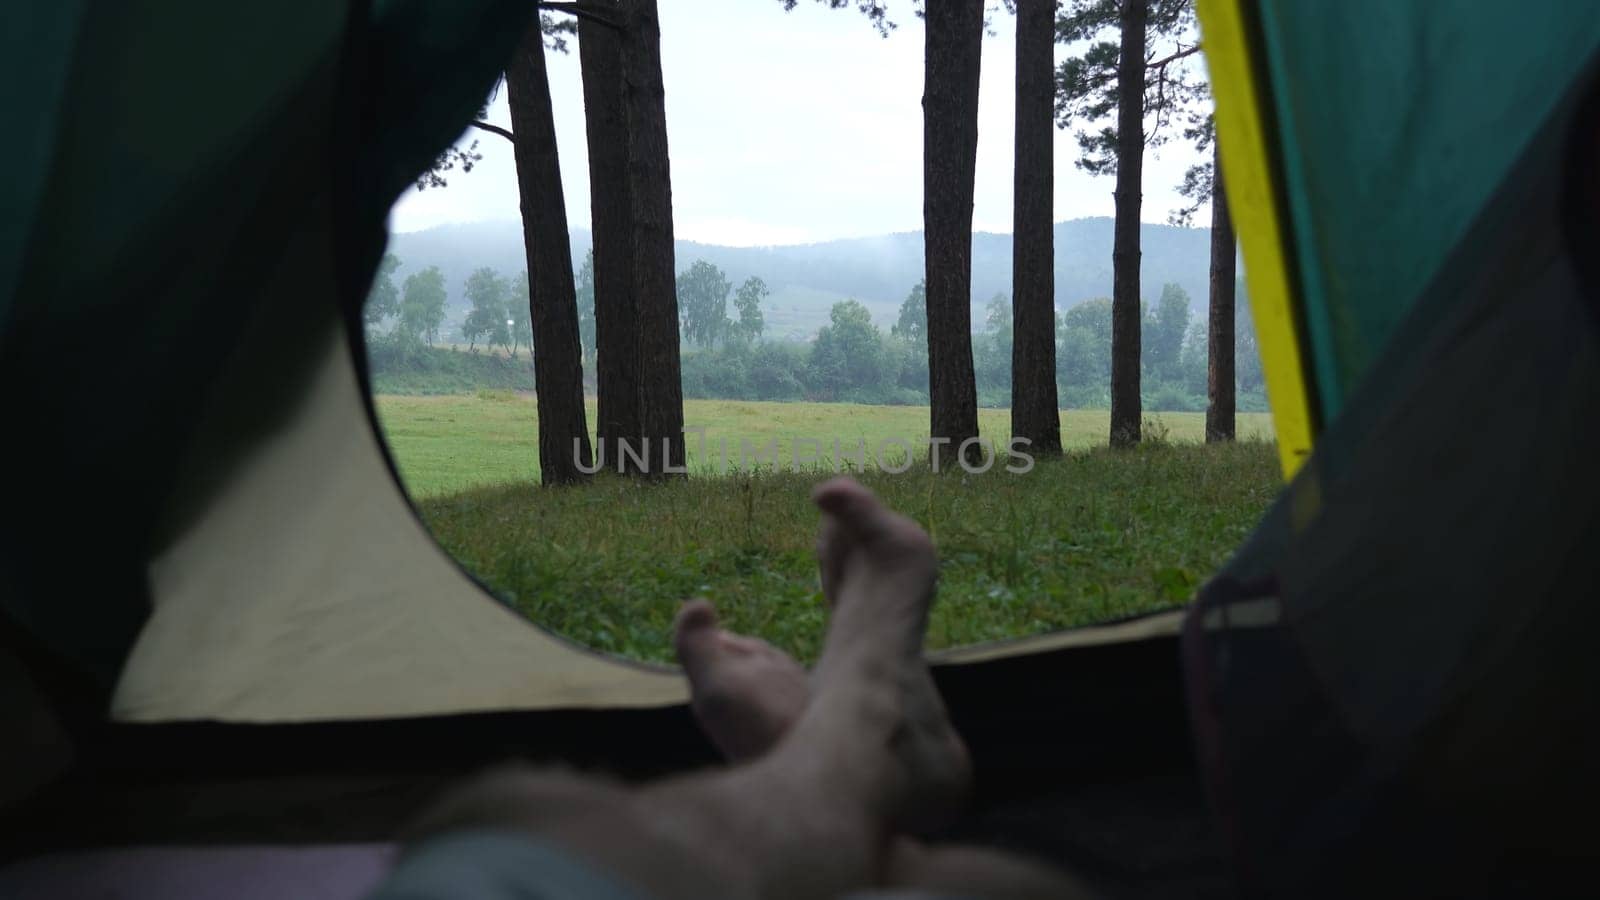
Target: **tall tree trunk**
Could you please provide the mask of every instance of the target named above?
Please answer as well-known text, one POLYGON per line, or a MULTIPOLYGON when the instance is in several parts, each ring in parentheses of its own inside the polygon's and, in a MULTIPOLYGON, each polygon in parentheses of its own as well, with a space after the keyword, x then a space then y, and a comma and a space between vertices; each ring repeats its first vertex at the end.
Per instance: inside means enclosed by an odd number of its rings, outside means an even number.
POLYGON ((533 339, 541 481, 546 484, 578 482, 587 478, 582 469, 591 467, 592 457, 584 404, 581 352, 573 270, 542 32, 537 13, 532 13, 528 27, 507 68, 507 82, 530 291, 529 306, 533 339))
MULTIPOLYGON (((926 302, 932 437, 950 440, 951 450, 979 434, 971 336, 971 231, 976 158, 978 97, 984 0, 940 0, 927 4, 926 17, 923 163, 926 302)), ((957 457, 935 445, 932 449, 940 463, 957 457)), ((974 442, 968 456, 976 460, 983 451, 974 442)))
POLYGON ((1146 0, 1121 0, 1121 42, 1118 74, 1119 96, 1113 261, 1112 362, 1110 442, 1112 446, 1130 446, 1141 441, 1141 404, 1140 213, 1142 200, 1143 112, 1145 80, 1146 0))
POLYGON ((1236 252, 1235 237, 1227 204, 1218 149, 1213 160, 1213 179, 1209 308, 1208 321, 1208 402, 1206 418, 1206 442, 1233 441, 1236 435, 1235 304, 1236 252))
POLYGON ((1012 436, 1029 439, 1034 455, 1057 456, 1062 452, 1057 391, 1053 263, 1054 0, 1019 0, 1017 8, 1013 274, 1012 436))
POLYGON ((638 395, 644 436, 649 442, 648 474, 663 477, 669 467, 681 467, 685 464, 678 314, 675 284, 674 237, 669 159, 660 50, 660 29, 656 0, 626 0, 628 13, 623 52, 623 83, 632 225, 632 280, 638 335, 638 395))
MULTIPOLYGON (((632 464, 618 453, 621 440, 637 447, 644 430, 639 403, 639 336, 633 298, 632 216, 627 163, 627 131, 624 107, 622 62, 623 36, 619 30, 586 18, 579 18, 578 29, 589 164, 594 271, 595 358, 597 405, 597 432, 603 465, 613 468, 632 464)), ((622 9, 609 0, 595 0, 607 12, 620 19, 622 9)))

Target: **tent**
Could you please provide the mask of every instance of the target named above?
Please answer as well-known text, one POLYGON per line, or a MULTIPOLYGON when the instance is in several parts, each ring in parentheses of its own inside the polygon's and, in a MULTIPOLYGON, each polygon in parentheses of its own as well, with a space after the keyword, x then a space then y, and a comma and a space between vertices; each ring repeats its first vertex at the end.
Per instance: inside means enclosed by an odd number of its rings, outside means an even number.
MULTIPOLYGON (((359 308, 383 250, 388 206, 463 128, 528 20, 526 0, 222 5, 179 0, 24 4, 0 39, 9 130, 0 232, 0 369, 13 425, 0 453, 13 480, 0 526, 1 820, 5 885, 51 885, 161 850, 168 865, 208 865, 220 893, 243 897, 250 864, 214 855, 270 845, 309 854, 380 842, 442 783, 509 752, 645 777, 712 761, 683 708, 684 683, 674 670, 611 659, 571 644, 508 613, 437 547, 414 515, 374 426, 359 308)), ((1289 486, 1255 534, 1187 610, 938 655, 935 675, 978 764, 979 804, 961 833, 1051 855, 1132 894, 1343 894, 1387 871, 1394 892, 1451 883, 1461 896, 1570 875, 1598 846, 1582 814, 1595 794, 1594 633, 1600 481, 1589 461, 1600 442, 1594 236, 1598 137, 1593 91, 1600 19, 1561 4, 1438 11, 1417 3, 1201 0, 1230 203, 1240 232, 1289 486)))
POLYGON ((1450 8, 1375 0, 1332 4, 1205 1, 1198 4, 1215 88, 1225 181, 1243 244, 1288 487, 1249 541, 1197 598, 1185 625, 1184 652, 1201 766, 1243 882, 1297 895, 1369 893, 1373 872, 1386 872, 1384 892, 1452 896, 1546 893, 1594 856, 1596 831, 1584 807, 1596 797, 1595 655, 1582 644, 1596 623, 1600 482, 1590 463, 1600 445, 1597 263, 1600 159, 1600 19, 1570 3, 1450 8))

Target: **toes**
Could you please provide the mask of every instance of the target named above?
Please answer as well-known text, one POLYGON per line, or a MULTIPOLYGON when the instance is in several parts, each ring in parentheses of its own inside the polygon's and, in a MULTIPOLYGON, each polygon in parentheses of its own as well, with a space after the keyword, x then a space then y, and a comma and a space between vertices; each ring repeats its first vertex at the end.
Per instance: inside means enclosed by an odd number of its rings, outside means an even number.
POLYGON ((927 564, 936 566, 937 557, 931 537, 913 520, 890 509, 872 492, 851 478, 841 476, 820 484, 813 493, 813 500, 824 514, 819 533, 818 551, 824 591, 831 604, 851 554, 858 550, 867 550, 880 562, 927 564))
POLYGON ((680 664, 692 674, 699 668, 699 664, 715 652, 721 632, 718 627, 715 609, 709 601, 697 598, 689 601, 679 610, 674 625, 674 649, 680 664))
POLYGON ((887 511, 873 493, 851 477, 840 476, 829 480, 818 486, 813 493, 813 502, 837 523, 845 536, 854 540, 871 541, 883 536, 888 525, 887 511))

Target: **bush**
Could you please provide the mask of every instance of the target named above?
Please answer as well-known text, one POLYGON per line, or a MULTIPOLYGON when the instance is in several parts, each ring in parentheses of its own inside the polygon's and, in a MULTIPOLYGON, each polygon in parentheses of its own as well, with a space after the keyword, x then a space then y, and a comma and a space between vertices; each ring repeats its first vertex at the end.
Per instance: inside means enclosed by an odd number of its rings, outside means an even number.
POLYGON ((977 405, 982 408, 1006 408, 1010 406, 1011 400, 1011 391, 1009 385, 1003 387, 987 386, 980 386, 977 392, 977 405))
POLYGON ((1179 384, 1172 382, 1156 382, 1149 385, 1143 394, 1142 403, 1145 410, 1154 411, 1187 412, 1205 411, 1207 404, 1206 398, 1189 393, 1179 384))
POLYGON ((368 342, 368 366, 375 392, 391 394, 436 394, 469 393, 485 390, 508 392, 534 390, 534 375, 531 360, 525 356, 514 359, 492 354, 474 354, 443 347, 426 347, 419 342, 385 336, 368 342))
POLYGON ((1236 411, 1241 412, 1270 412, 1268 400, 1264 392, 1253 391, 1249 392, 1239 392, 1236 396, 1236 411))
POLYGON ((1109 386, 1104 384, 1076 384, 1058 386, 1060 401, 1064 408, 1077 409, 1106 409, 1110 406, 1109 386))

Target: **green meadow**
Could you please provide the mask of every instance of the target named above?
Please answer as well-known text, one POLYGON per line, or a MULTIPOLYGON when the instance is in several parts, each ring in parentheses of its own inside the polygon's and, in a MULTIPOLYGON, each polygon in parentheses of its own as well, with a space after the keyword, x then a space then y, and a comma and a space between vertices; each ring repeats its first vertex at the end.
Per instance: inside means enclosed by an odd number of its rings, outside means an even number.
MULTIPOLYGON (((415 498, 427 498, 475 487, 538 481, 536 408, 529 394, 487 389, 473 394, 400 396, 379 395, 377 406, 384 432, 397 458, 406 486, 415 498)), ((918 454, 924 454, 930 416, 927 407, 742 401, 689 400, 684 403, 686 428, 705 430, 687 435, 688 467, 697 476, 756 466, 755 456, 776 441, 778 468, 791 469, 798 449, 802 466, 814 440, 819 463, 835 462, 833 441, 839 442, 839 465, 856 463, 852 449, 865 445, 868 468, 883 447, 892 461, 902 452, 893 440, 917 444, 918 454), (739 466, 741 450, 748 446, 744 466, 739 466)), ((1070 410, 1062 412, 1063 440, 1068 449, 1089 449, 1105 446, 1110 416, 1106 410, 1070 410)), ((1147 418, 1171 443, 1201 442, 1204 432, 1203 413, 1160 413, 1147 418)), ((1272 435, 1270 414, 1242 412, 1238 417, 1239 437, 1247 441, 1269 441, 1272 435)), ((980 431, 1003 446, 1009 438, 1009 410, 980 408, 980 431)), ((592 427, 596 412, 591 398, 587 414, 592 427)), ((607 467, 616 469, 609 450, 607 467)))
MULTIPOLYGON (((1004 457, 986 473, 930 472, 924 460, 907 461, 895 440, 926 446, 927 408, 688 400, 685 424, 705 432, 688 436, 690 478, 649 485, 604 472, 588 485, 552 489, 537 486, 535 408, 530 398, 503 391, 473 395, 378 397, 378 414, 405 481, 436 538, 501 599, 543 625, 598 649, 649 660, 670 661, 670 624, 680 602, 701 595, 715 601, 730 627, 757 634, 806 659, 815 655, 823 624, 813 556, 816 516, 808 501, 810 487, 841 464, 932 533, 942 553, 941 594, 930 625, 930 648, 1023 636, 1179 605, 1237 547, 1281 486, 1268 415, 1241 414, 1238 444, 1205 446, 1202 413, 1172 413, 1149 417, 1146 445, 1130 451, 1105 450, 1106 411, 1063 412, 1064 458, 1038 461, 1024 475, 1007 472, 1004 457), (776 456, 752 464, 751 456, 776 446, 776 456)), ((979 428, 1005 446, 1009 413, 983 409, 979 428)))

